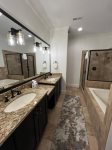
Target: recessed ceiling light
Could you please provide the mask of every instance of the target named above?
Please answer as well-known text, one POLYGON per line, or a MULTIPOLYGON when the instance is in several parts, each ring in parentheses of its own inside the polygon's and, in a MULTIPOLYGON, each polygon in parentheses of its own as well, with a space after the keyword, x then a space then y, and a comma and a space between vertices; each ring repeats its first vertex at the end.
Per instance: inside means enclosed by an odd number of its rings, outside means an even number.
POLYGON ((3 15, 0 11, 0 16, 2 16, 3 15))
POLYGON ((33 36, 30 34, 27 36, 30 38, 33 36))
POLYGON ((83 29, 84 28, 80 27, 76 30, 79 32, 83 31, 83 29))

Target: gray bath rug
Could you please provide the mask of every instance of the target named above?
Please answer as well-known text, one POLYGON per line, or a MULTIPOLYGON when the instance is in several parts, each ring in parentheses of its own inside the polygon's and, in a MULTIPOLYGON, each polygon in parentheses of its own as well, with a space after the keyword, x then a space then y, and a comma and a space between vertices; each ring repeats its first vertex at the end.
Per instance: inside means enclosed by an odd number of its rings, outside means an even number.
POLYGON ((61 112, 60 120, 54 135, 51 146, 51 150, 88 150, 88 143, 86 130, 85 126, 85 122, 84 117, 82 111, 82 107, 80 103, 80 99, 79 97, 69 96, 71 95, 66 95, 64 101, 61 112))

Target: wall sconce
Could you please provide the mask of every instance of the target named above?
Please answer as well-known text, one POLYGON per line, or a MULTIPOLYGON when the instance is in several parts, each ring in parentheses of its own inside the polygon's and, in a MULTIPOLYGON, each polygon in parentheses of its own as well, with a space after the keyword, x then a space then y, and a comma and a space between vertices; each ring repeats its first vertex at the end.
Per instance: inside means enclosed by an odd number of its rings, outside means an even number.
POLYGON ((8 45, 12 46, 16 45, 16 43, 19 45, 24 45, 25 44, 24 35, 22 34, 22 30, 20 29, 21 30, 17 30, 13 28, 11 28, 11 32, 10 30, 7 36, 8 40, 8 45))
POLYGON ((53 65, 54 69, 58 69, 58 62, 56 61, 54 61, 53 65))
POLYGON ((49 47, 44 47, 44 52, 48 52, 49 55, 50 51, 49 53, 49 47))
POLYGON ((22 56, 23 59, 26 60, 27 60, 27 54, 23 53, 22 56))
POLYGON ((39 50, 42 51, 42 43, 35 42, 34 45, 34 52, 38 51, 37 50, 37 47, 39 47, 39 50))
POLYGON ((45 61, 43 61, 43 69, 46 69, 47 67, 47 62, 45 61))

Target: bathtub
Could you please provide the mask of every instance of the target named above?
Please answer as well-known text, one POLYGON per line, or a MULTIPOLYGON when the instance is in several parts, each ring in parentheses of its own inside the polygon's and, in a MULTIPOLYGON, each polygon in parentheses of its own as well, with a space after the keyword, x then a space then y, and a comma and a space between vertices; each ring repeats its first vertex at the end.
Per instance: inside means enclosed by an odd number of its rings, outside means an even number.
POLYGON ((109 91, 109 89, 105 89, 93 88, 89 88, 90 91, 98 104, 103 112, 104 114, 106 112, 106 108, 108 103, 109 91))
POLYGON ((0 87, 7 87, 7 86, 15 83, 19 81, 20 80, 10 79, 2 79, 4 80, 0 80, 0 87))

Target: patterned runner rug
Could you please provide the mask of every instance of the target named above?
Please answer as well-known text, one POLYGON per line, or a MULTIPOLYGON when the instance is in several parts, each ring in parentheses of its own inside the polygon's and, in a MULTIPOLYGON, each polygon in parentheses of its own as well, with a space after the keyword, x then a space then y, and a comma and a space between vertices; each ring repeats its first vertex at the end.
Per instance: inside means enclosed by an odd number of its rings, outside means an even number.
POLYGON ((85 120, 83 115, 82 108, 79 97, 69 96, 71 95, 66 95, 64 101, 61 112, 61 114, 60 118, 59 123, 55 132, 51 146, 51 150, 88 150, 88 142, 86 129, 85 124, 85 120))

